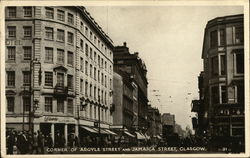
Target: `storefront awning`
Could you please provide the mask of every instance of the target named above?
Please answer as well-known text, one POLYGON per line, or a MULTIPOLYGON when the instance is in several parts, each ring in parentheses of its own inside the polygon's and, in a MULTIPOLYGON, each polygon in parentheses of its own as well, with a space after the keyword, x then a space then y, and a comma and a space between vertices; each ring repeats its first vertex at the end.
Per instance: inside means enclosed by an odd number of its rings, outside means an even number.
POLYGON ((105 129, 105 131, 112 135, 118 135, 112 131, 108 129, 105 129))
POLYGON ((92 133, 98 133, 98 131, 97 131, 92 128, 84 126, 79 126, 82 128, 92 133))
POLYGON ((146 138, 144 135, 138 132, 135 132, 137 136, 137 139, 141 140, 145 140, 146 138))
MULTIPOLYGON (((103 134, 110 134, 108 132, 103 129, 100 129, 100 133, 103 134)), ((98 133, 99 133, 99 129, 98 128, 94 128, 97 132, 98 133)))
POLYGON ((131 137, 136 137, 134 135, 126 131, 124 131, 125 134, 131 137))
POLYGON ((146 139, 148 139, 149 141, 150 138, 151 137, 146 134, 145 135, 146 139))
POLYGON ((157 135, 156 137, 159 139, 162 139, 161 136, 157 135))

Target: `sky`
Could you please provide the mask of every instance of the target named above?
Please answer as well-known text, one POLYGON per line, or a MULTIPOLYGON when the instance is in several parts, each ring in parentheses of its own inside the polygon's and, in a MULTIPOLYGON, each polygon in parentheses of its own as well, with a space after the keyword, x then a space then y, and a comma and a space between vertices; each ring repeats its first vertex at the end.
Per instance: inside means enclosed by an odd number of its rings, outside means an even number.
POLYGON ((86 6, 87 10, 91 15, 114 42, 114 46, 121 45, 126 42, 131 54, 139 51, 139 55, 144 61, 148 70, 147 77, 149 83, 148 88, 148 97, 153 107, 157 107, 161 113, 170 113, 175 115, 175 121, 184 129, 188 126, 192 128, 191 117, 196 116, 191 111, 191 101, 198 98, 198 77, 203 68, 201 56, 204 32, 205 27, 208 21, 217 17, 243 13, 243 7, 237 6, 86 6))

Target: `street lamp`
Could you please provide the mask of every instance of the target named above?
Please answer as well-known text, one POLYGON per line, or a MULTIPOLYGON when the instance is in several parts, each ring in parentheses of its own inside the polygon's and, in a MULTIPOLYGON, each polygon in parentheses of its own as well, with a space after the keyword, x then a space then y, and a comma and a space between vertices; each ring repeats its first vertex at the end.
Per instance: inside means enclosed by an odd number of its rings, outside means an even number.
POLYGON ((98 95, 98 130, 99 138, 98 145, 100 148, 101 142, 101 126, 100 128, 101 124, 100 111, 101 104, 100 103, 100 95, 98 95))

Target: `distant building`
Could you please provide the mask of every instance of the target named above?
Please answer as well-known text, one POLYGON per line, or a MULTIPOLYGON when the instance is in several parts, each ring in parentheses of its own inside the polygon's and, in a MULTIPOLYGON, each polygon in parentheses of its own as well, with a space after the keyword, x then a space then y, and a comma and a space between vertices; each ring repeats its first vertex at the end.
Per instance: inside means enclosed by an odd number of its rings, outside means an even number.
POLYGON ((162 118, 162 124, 164 125, 168 125, 175 126, 175 115, 168 113, 163 113, 162 118))
POLYGON ((150 106, 148 110, 148 117, 149 123, 149 127, 147 131, 147 135, 151 137, 151 139, 155 139, 153 138, 159 139, 161 134, 162 134, 162 129, 161 114, 157 108, 154 108, 150 106))
POLYGON ((178 134, 179 137, 183 138, 185 136, 185 132, 182 128, 181 125, 180 125, 176 123, 175 125, 174 132, 178 134))
POLYGON ((244 132, 245 127, 244 118, 244 44, 244 16, 242 15, 235 15, 215 18, 209 21, 206 26, 205 30, 202 54, 204 69, 199 78, 201 79, 199 84, 200 96, 200 106, 201 110, 199 118, 202 132, 214 139, 215 144, 223 146, 228 145, 231 143, 235 145, 243 145, 245 133, 244 132))
POLYGON ((148 101, 147 94, 147 88, 148 84, 147 77, 146 78, 147 71, 145 63, 140 59, 138 53, 130 54, 129 49, 126 45, 126 43, 125 42, 123 46, 116 46, 114 49, 114 71, 119 74, 121 74, 121 72, 125 72, 129 74, 129 78, 134 82, 137 87, 137 91, 138 92, 134 91, 134 104, 133 109, 135 121, 133 123, 133 127, 134 125, 135 129, 143 133, 145 133, 147 129, 149 126, 147 118, 148 101))

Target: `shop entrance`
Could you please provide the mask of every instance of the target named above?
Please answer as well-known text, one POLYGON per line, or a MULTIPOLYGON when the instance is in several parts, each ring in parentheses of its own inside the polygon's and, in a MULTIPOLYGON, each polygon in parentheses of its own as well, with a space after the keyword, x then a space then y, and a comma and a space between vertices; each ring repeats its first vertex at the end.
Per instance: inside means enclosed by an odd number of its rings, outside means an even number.
POLYGON ((48 134, 51 133, 51 124, 47 123, 40 123, 40 131, 46 136, 50 135, 48 134))
POLYGON ((61 136, 65 134, 64 131, 64 124, 55 124, 55 133, 54 131, 55 135, 56 135, 58 132, 60 136, 61 136))

